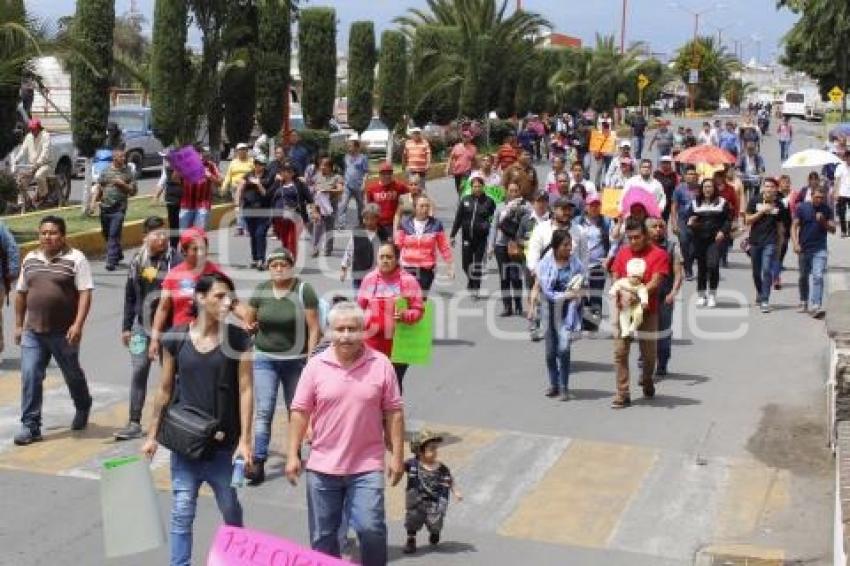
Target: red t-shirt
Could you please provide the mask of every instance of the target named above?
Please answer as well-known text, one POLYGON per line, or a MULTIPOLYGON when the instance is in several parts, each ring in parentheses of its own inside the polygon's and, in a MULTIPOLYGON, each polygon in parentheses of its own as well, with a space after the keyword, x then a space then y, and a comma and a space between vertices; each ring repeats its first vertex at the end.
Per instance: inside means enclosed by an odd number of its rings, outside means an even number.
POLYGON ((172 327, 190 323, 194 318, 191 314, 191 307, 193 302, 195 286, 200 276, 215 273, 224 274, 220 267, 213 262, 207 261, 202 269, 192 268, 184 261, 172 268, 168 273, 162 283, 162 289, 168 291, 172 302, 172 327))
POLYGON ((400 196, 409 192, 408 187, 404 184, 394 180, 387 185, 383 185, 380 181, 371 183, 366 187, 366 195, 367 201, 377 204, 379 208, 379 225, 384 226, 392 226, 394 218, 398 205, 400 196))
POLYGON ((724 183, 722 190, 720 192, 720 196, 726 200, 729 205, 730 212, 733 220, 737 218, 740 212, 740 204, 734 186, 728 183, 724 183))
MULTIPOLYGON (((628 261, 633 258, 640 258, 644 260, 647 266, 643 279, 644 284, 648 284, 652 279, 654 275, 659 274, 663 276, 669 276, 669 261, 667 252, 653 244, 649 244, 645 249, 638 253, 633 252, 630 246, 626 245, 620 248, 612 262, 611 271, 615 279, 626 277, 627 272, 626 267, 628 261)), ((647 310, 651 313, 657 311, 658 301, 658 293, 649 293, 649 305, 647 310)))
MULTIPOLYGON (((212 182, 207 177, 196 183, 191 184, 184 181, 183 186, 183 193, 180 203, 180 208, 185 209, 210 209, 212 200, 212 182)), ((213 162, 203 164, 206 170, 212 177, 220 177, 219 170, 213 162)))

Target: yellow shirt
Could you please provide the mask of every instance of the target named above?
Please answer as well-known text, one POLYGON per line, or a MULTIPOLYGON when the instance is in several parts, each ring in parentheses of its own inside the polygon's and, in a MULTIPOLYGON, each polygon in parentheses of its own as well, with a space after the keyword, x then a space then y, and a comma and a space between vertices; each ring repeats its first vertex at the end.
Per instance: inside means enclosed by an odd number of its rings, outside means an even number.
POLYGON ((224 193, 237 185, 246 174, 253 172, 253 159, 249 158, 245 160, 241 160, 235 157, 230 163, 222 185, 221 190, 224 193))

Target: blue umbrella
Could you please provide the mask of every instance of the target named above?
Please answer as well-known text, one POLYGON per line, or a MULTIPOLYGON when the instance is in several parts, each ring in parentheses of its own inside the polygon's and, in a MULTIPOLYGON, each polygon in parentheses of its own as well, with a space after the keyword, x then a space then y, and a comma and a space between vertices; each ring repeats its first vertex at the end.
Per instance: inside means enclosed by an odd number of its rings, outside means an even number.
POLYGON ((850 137, 850 123, 842 123, 834 127, 829 133, 830 137, 850 137))

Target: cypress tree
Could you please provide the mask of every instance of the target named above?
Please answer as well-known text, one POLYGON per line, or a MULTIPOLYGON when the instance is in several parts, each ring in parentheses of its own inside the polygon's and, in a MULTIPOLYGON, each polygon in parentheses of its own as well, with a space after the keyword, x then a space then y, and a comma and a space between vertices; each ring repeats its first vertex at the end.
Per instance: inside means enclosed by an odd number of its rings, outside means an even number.
POLYGON ((258 22, 259 36, 257 59, 258 68, 262 70, 262 80, 257 82, 257 120, 263 132, 270 137, 277 135, 281 128, 285 97, 289 97, 291 38, 291 2, 287 0, 261 0, 259 4, 258 22))
POLYGON ((239 0, 231 4, 226 23, 223 40, 227 54, 226 67, 221 88, 224 111, 225 131, 232 145, 249 140, 254 124, 257 94, 257 71, 256 60, 258 25, 258 15, 255 3, 250 0, 239 0))
POLYGON ((360 134, 367 128, 372 116, 374 105, 374 79, 377 53, 375 45, 374 24, 370 21, 358 21, 351 24, 349 39, 348 82, 348 101, 347 108, 349 125, 360 134))
POLYGON ((299 16, 299 64, 303 88, 301 102, 305 120, 308 127, 314 129, 325 129, 332 115, 336 93, 336 20, 335 9, 319 7, 302 10, 299 16))
POLYGON ((113 0, 77 0, 73 30, 74 39, 83 49, 90 65, 78 62, 73 65, 71 76, 71 94, 73 131, 74 143, 83 156, 92 157, 96 149, 104 143, 110 104, 109 91, 113 60, 113 32, 115 19, 114 4, 113 0))
POLYGON ((382 35, 379 62, 379 111, 381 119, 388 127, 390 131, 388 154, 388 160, 392 155, 393 132, 404 116, 407 106, 407 57, 405 36, 400 31, 386 30, 382 35))
MULTIPOLYGON (((18 121, 17 108, 19 97, 19 87, 14 84, 0 84, 0 156, 5 156, 14 148, 16 140, 14 131, 18 121)), ((26 20, 25 6, 23 0, 8 0, 0 3, 0 24, 13 23, 23 24, 26 20)), ((23 67, 21 66, 9 72, 17 76, 22 76, 23 67)), ((14 56, 13 52, 7 54, 3 48, 2 59, 7 61, 14 56)))
POLYGON ((151 95, 150 100, 154 133, 164 145, 171 145, 183 131, 186 94, 188 62, 186 56, 186 47, 188 8, 186 0, 156 0, 154 12, 151 64, 151 95))

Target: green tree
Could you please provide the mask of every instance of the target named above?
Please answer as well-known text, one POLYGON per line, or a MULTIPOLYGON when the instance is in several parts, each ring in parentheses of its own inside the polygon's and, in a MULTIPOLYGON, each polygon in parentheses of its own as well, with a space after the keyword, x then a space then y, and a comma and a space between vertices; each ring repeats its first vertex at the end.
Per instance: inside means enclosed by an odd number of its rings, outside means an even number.
POLYGON ((230 4, 225 24, 223 39, 226 63, 222 80, 222 98, 224 106, 224 121, 226 134, 232 144, 248 141, 253 128, 256 108, 257 80, 256 55, 258 24, 256 4, 251 0, 240 0, 230 4))
POLYGON ((440 53, 445 50, 455 50, 456 35, 452 29, 437 25, 421 25, 416 28, 412 43, 408 92, 412 93, 409 102, 411 115, 416 123, 423 124, 429 121, 445 124, 458 117, 461 82, 459 76, 443 80, 444 76, 452 72, 449 68, 444 72, 435 70, 439 66, 446 67, 450 66, 449 60, 440 53), (423 84, 423 77, 431 73, 430 84, 423 84))
POLYGON ((19 87, 35 41, 30 35, 26 27, 26 14, 23 0, 11 0, 0 4, 0 156, 5 156, 14 148, 16 139, 14 131, 17 123, 17 107, 19 99, 19 87))
POLYGON ((756 90, 756 86, 749 82, 745 82, 739 78, 735 78, 725 82, 723 86, 723 95, 731 107, 736 109, 740 108, 743 100, 746 95, 756 90))
POLYGON ((186 53, 188 7, 185 0, 156 0, 154 12, 151 66, 151 95, 150 100, 154 133, 165 146, 174 143, 184 130, 185 126, 186 92, 188 64, 186 53))
POLYGON ((202 53, 196 78, 188 104, 189 112, 199 120, 206 119, 208 144, 217 156, 221 146, 221 136, 223 121, 223 106, 221 94, 221 82, 218 66, 223 56, 222 27, 227 16, 229 0, 189 0, 189 4, 194 21, 202 34, 202 53))
POLYGON ((358 21, 352 23, 349 36, 348 73, 347 104, 349 126, 361 134, 367 128, 372 116, 374 108, 374 94, 375 68, 377 57, 375 42, 374 24, 370 21, 358 21))
POLYGON ((262 69, 262 80, 257 82, 257 95, 258 99, 257 120, 263 132, 271 138, 277 135, 281 128, 285 100, 289 95, 291 39, 291 4, 289 0, 262 0, 259 4, 259 39, 257 59, 258 69, 262 69))
MULTIPOLYGON (((848 60, 847 45, 850 40, 850 7, 847 2, 830 0, 788 0, 779 3, 802 15, 784 38, 785 52, 781 62, 790 68, 807 74, 818 82, 823 96, 836 84, 846 93, 848 88, 848 60)), ((842 118, 846 113, 846 95, 842 105, 842 118)))
POLYGON ((115 17, 113 0, 78 0, 76 8, 76 23, 74 27, 74 39, 85 48, 92 66, 79 62, 73 65, 71 76, 72 110, 73 131, 75 145, 84 157, 93 157, 95 150, 104 142, 109 110, 109 79, 113 61, 112 36, 115 17))
POLYGON ((699 37, 694 41, 690 41, 678 50, 674 63, 674 69, 682 80, 687 82, 690 70, 696 68, 699 72, 699 84, 693 87, 696 106, 702 108, 715 108, 722 92, 723 86, 740 67, 740 62, 712 37, 699 37))
POLYGON ((515 10, 508 16, 508 0, 427 0, 428 12, 418 9, 410 9, 407 15, 396 19, 408 36, 414 40, 418 29, 427 26, 440 26, 453 36, 440 50, 429 54, 432 60, 423 76, 418 78, 417 100, 411 101, 416 108, 422 99, 460 84, 457 95, 460 115, 479 116, 497 105, 500 99, 503 71, 512 67, 521 67, 531 52, 534 43, 527 38, 540 38, 542 30, 552 27, 546 19, 535 13, 515 10))
POLYGON ((387 30, 382 33, 379 63, 379 74, 378 79, 379 89, 379 113, 382 120, 390 129, 388 159, 391 159, 392 153, 393 134, 397 125, 401 123, 407 110, 407 72, 408 68, 406 38, 400 31, 387 30))
POLYGON ((325 129, 333 115, 333 110, 336 93, 336 71, 337 67, 336 50, 336 12, 331 8, 318 7, 301 10, 299 20, 299 64, 302 81, 302 109, 307 127, 314 129, 325 129))

